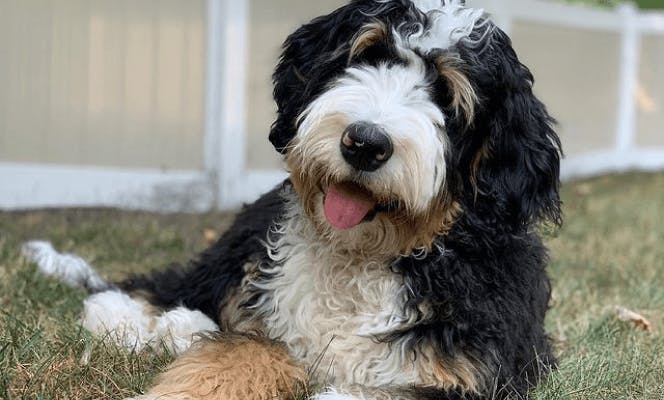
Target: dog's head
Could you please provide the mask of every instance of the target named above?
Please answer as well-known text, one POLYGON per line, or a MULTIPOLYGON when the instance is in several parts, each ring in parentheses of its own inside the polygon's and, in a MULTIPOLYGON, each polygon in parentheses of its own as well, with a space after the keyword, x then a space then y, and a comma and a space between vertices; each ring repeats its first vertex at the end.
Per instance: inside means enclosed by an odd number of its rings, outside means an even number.
POLYGON ((292 181, 306 213, 330 239, 356 244, 367 251, 410 253, 416 249, 429 249, 435 237, 449 230, 460 213, 477 210, 485 220, 518 229, 543 219, 560 220, 558 181, 560 144, 544 106, 532 93, 533 78, 528 69, 519 62, 508 37, 491 22, 482 10, 467 8, 461 0, 357 0, 300 28, 286 40, 282 57, 274 75, 274 94, 279 112, 270 134, 270 141, 286 156, 292 181))

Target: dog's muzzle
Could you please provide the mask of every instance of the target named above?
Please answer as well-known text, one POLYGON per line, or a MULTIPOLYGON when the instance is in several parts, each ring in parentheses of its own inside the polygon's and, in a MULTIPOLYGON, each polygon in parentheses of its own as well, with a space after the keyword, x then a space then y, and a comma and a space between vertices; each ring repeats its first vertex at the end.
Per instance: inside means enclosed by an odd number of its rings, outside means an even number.
POLYGON ((372 172, 377 170, 381 167, 389 160, 393 153, 393 146, 391 141, 384 129, 377 125, 369 122, 357 122, 348 126, 342 136, 341 143, 341 152, 346 162, 356 169, 361 171, 372 172))

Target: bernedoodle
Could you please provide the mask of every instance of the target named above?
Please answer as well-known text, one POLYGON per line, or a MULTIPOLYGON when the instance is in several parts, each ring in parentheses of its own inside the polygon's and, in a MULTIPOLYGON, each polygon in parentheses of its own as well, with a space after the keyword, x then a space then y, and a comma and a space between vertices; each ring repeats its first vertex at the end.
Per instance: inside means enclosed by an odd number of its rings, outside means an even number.
MULTIPOLYGON (((561 224, 559 185, 560 143, 544 105, 533 94, 533 76, 517 57, 508 38, 482 10, 468 8, 460 0, 357 0, 303 26, 287 38, 274 77, 274 95, 279 111, 268 137, 287 162, 290 178, 240 212, 230 230, 189 264, 107 285, 85 265, 69 271, 94 293, 86 300, 82 323, 88 330, 131 348, 161 345, 180 355, 142 399, 288 399, 308 388, 310 399, 482 399, 529 398, 529 391, 556 365, 543 324, 552 291, 546 274, 547 252, 536 229, 540 223, 561 224)), ((33 243, 25 246, 38 262, 46 244, 33 243)))

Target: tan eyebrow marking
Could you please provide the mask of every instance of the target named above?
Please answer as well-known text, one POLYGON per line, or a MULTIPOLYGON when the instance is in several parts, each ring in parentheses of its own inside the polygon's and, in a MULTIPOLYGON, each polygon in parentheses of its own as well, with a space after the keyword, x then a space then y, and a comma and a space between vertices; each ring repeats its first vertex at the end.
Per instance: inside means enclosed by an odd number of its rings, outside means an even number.
POLYGON ((353 40, 349 56, 349 61, 360 54, 373 45, 387 39, 388 35, 388 30, 386 25, 382 22, 378 21, 374 21, 363 26, 362 28, 353 40))

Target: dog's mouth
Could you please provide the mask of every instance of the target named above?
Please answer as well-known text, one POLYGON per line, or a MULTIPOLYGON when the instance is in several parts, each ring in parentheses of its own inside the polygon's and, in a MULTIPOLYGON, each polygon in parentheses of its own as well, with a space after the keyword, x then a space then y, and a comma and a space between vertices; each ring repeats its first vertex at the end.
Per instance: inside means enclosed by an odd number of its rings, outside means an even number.
POLYGON ((329 224, 338 229, 345 230, 350 229, 364 222, 370 221, 375 217, 378 212, 387 211, 393 207, 393 202, 382 203, 377 200, 373 193, 357 183, 347 181, 343 182, 330 184, 326 193, 324 201, 324 214, 329 224))

